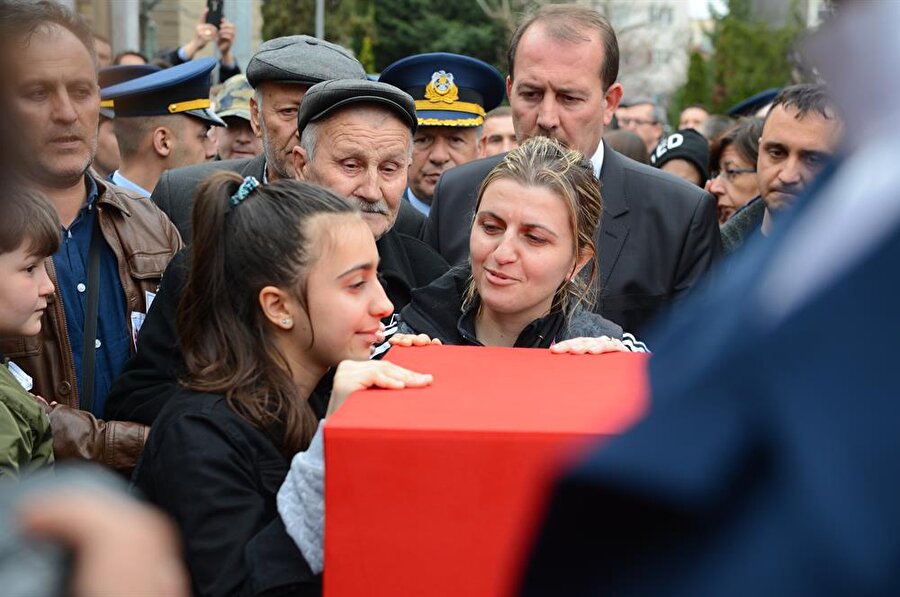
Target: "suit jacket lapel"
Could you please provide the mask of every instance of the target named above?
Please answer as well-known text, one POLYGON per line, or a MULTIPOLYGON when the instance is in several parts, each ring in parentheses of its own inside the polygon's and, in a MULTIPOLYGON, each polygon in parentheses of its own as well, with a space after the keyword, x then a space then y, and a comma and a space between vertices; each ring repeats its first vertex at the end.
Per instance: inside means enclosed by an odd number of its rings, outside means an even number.
POLYGON ((622 157, 607 144, 604 144, 604 156, 600 176, 601 194, 603 206, 603 212, 600 225, 595 238, 598 249, 601 289, 602 293, 617 262, 629 232, 630 227, 627 216, 628 209, 622 157))
POLYGON ((249 160, 240 171, 240 175, 243 177, 249 176, 253 176, 262 182, 264 178, 264 174, 266 166, 266 158, 264 153, 249 160))

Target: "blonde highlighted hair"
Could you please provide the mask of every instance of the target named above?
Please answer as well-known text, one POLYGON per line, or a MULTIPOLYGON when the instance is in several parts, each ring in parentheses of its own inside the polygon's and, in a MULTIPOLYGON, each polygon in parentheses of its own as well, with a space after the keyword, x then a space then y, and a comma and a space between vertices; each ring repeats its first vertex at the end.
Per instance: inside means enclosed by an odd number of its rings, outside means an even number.
MULTIPOLYGON (((579 151, 566 148, 556 140, 544 137, 534 137, 510 152, 491 170, 480 187, 474 211, 477 216, 486 189, 493 183, 501 179, 513 181, 523 186, 544 188, 560 198, 567 208, 569 222, 573 235, 573 254, 576 260, 586 254, 591 254, 591 259, 587 266, 587 275, 573 275, 571 279, 562 284, 555 294, 552 309, 560 309, 569 316, 577 305, 592 302, 597 288, 596 279, 598 269, 597 252, 593 236, 599 224, 602 211, 602 204, 599 183, 595 176, 592 163, 579 151)), ((463 300, 463 310, 472 305, 477 296, 474 280, 470 278, 463 300)))

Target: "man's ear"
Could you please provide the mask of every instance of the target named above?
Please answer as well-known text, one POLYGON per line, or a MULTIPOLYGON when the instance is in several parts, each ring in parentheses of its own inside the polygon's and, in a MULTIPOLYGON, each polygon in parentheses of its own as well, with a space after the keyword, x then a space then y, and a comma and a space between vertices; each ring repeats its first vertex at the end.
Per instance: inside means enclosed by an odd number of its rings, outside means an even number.
POLYGON ((506 87, 507 99, 511 98, 512 96, 512 81, 511 77, 507 74, 506 81, 506 87))
POLYGON ((258 299, 260 306, 265 318, 273 325, 279 329, 288 330, 292 329, 294 325, 293 300, 286 292, 279 288, 274 286, 266 286, 259 291, 258 299))
POLYGON ((258 138, 262 138, 260 123, 261 116, 259 112, 261 107, 257 101, 255 95, 251 95, 249 100, 250 108, 250 124, 254 134, 258 138))
POLYGON ((159 126, 152 131, 152 140, 153 148, 157 155, 163 158, 168 157, 172 152, 176 143, 176 140, 172 130, 165 126, 159 126))
POLYGON ((609 125, 615 112, 618 108, 623 96, 623 86, 619 83, 615 83, 608 88, 604 97, 604 101, 606 108, 604 115, 604 124, 609 125))
POLYGON ((295 177, 299 180, 307 181, 305 170, 305 168, 308 164, 308 156, 305 149, 297 144, 292 150, 292 163, 295 173, 295 177))

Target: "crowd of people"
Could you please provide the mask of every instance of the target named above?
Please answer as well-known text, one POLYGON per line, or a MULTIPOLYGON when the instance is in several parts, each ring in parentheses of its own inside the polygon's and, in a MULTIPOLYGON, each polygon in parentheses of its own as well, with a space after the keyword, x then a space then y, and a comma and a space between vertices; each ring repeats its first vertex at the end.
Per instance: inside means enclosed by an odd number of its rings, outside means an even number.
MULTIPOLYGON (((704 377, 681 349, 697 342, 718 346, 732 330, 729 320, 717 321, 707 288, 738 280, 755 256, 777 249, 799 203, 833 178, 835 157, 850 134, 835 94, 821 82, 789 85, 748 102, 726 117, 695 104, 682 110, 677 128, 668 126, 664 107, 618 83, 619 49, 612 25, 595 10, 574 4, 546 5, 522 18, 509 44, 507 74, 470 56, 441 52, 405 57, 371 77, 347 48, 302 34, 263 42, 243 69, 231 52, 236 28, 199 21, 193 40, 150 61, 134 50, 116 54, 72 12, 50 0, 0 0, 0 59, 4 68, 2 161, 9 174, 0 224, 0 478, 23 480, 73 461, 90 461, 131 479, 131 491, 152 510, 113 492, 74 491, 75 498, 46 514, 22 504, 22 532, 60 541, 76 550, 74 580, 86 595, 103 586, 112 594, 272 595, 321 593, 325 510, 323 423, 357 390, 417 388, 433 383, 428 371, 410 371, 382 358, 392 348, 439 344, 543 349, 562 354, 657 351, 650 370, 655 406, 646 425, 584 466, 555 502, 524 590, 531 594, 654 586, 632 581, 644 562, 666 569, 673 533, 704 539, 676 505, 661 505, 628 484, 628 466, 668 466, 681 447, 663 447, 675 436, 702 437, 704 412, 738 441, 754 426, 716 409, 735 400, 705 405, 697 426, 665 434, 676 398, 704 377), (578 558, 563 556, 575 513, 599 535, 617 538, 634 512, 653 538, 647 545, 629 540, 614 557, 612 545, 585 539, 578 558), (581 561, 594 548, 622 567, 603 571, 581 561), (604 512, 594 518, 577 494, 589 485, 604 512), (103 518, 122 515, 121 530, 70 522, 103 518), (144 549, 142 573, 105 575, 103 569, 133 570, 144 549), (211 41, 218 46, 218 59, 195 57, 211 41), (573 568, 567 581, 552 571, 573 568)), ((730 499, 732 492, 698 482, 683 499, 730 499)), ((693 457, 696 470, 725 475, 709 455, 693 457)), ((735 333, 754 339, 765 330, 747 323, 735 333)), ((657 487, 663 499, 678 493, 662 477, 657 487)), ((708 448, 725 453, 732 445, 713 437, 708 448)))

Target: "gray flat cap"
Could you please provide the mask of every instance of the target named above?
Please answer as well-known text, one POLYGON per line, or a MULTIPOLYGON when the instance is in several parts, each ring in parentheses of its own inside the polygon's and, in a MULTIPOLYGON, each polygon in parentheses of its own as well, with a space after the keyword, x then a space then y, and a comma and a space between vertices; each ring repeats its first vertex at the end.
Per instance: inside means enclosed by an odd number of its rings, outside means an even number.
POLYGON ((298 131, 301 135, 307 124, 320 119, 338 110, 354 104, 378 104, 391 110, 415 133, 417 126, 417 120, 414 100, 409 94, 389 84, 361 79, 343 79, 326 81, 312 86, 305 94, 298 113, 298 131))
POLYGON ((365 69, 348 50, 338 45, 306 35, 295 35, 276 38, 263 43, 251 58, 246 70, 246 75, 251 86, 256 87, 260 82, 269 81, 311 85, 331 79, 366 79, 365 69))

